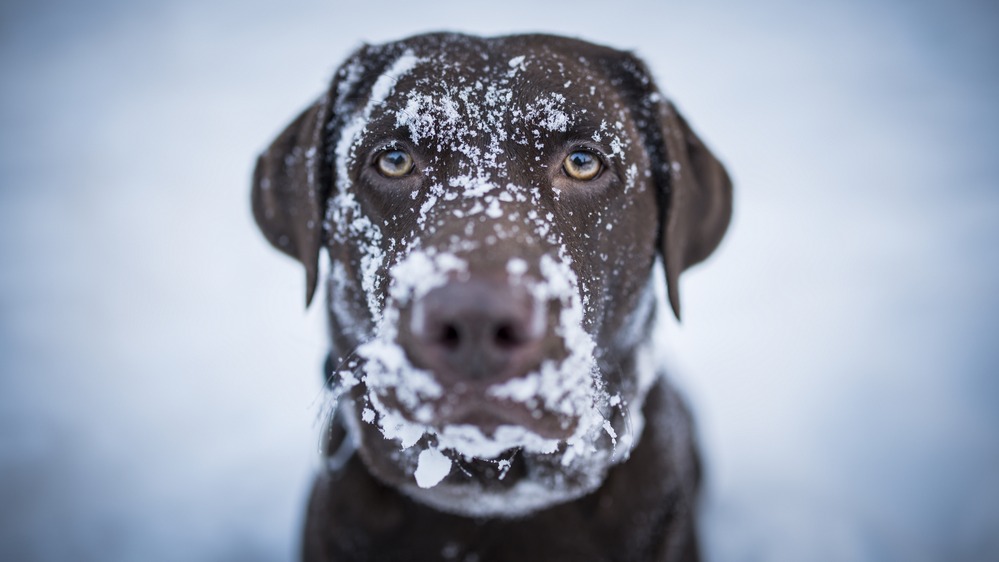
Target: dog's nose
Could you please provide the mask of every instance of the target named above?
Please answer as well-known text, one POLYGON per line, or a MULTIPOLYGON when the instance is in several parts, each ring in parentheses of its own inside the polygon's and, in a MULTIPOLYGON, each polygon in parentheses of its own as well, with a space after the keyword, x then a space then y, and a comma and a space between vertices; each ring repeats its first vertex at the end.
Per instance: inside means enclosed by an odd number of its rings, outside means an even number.
POLYGON ((539 364, 547 329, 547 311, 544 303, 538 302, 525 286, 510 284, 504 281, 474 280, 452 281, 431 291, 413 304, 408 329, 401 330, 400 341, 416 365, 432 371, 438 378, 448 382, 459 382, 465 380, 495 381, 524 375, 539 364))

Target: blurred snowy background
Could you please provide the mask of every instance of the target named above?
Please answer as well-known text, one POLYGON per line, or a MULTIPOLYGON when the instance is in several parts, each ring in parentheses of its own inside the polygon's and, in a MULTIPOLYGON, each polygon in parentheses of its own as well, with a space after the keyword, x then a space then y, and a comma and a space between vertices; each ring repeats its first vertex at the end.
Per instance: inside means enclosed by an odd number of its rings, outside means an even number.
POLYGON ((249 213, 249 178, 254 158, 298 111, 320 94, 336 66, 356 45, 441 29, 489 34, 554 31, 637 51, 736 178, 737 212, 729 237, 711 261, 683 277, 685 323, 670 330, 675 369, 694 405, 709 471, 702 530, 710 558, 717 561, 986 561, 999 556, 999 6, 978 0, 611 2, 542 3, 536 0, 347 3, 234 1, 4 1, 0 7, 0 561, 276 561, 294 559, 308 484, 317 463, 317 405, 324 340, 320 306, 304 313, 301 269, 265 244, 249 213))

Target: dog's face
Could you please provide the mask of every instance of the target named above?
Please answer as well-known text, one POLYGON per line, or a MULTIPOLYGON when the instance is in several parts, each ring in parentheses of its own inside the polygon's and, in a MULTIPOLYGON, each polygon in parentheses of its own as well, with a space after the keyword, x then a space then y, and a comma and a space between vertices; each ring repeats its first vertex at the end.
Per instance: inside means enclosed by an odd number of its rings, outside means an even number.
POLYGON ((610 467, 627 458, 643 430, 642 404, 657 375, 648 334, 656 311, 656 255, 663 256, 671 303, 678 312, 677 275, 712 251, 725 231, 730 211, 730 185, 724 171, 650 82, 642 64, 628 54, 581 42, 543 35, 484 39, 452 35, 431 35, 359 50, 340 68, 327 95, 306 112, 262 156, 255 175, 254 207, 258 222, 271 241, 307 266, 309 297, 316 286, 318 253, 325 245, 331 258, 328 288, 332 345, 341 362, 330 382, 340 413, 370 472, 421 501, 447 511, 475 515, 517 515, 570 499, 597 488, 610 467))

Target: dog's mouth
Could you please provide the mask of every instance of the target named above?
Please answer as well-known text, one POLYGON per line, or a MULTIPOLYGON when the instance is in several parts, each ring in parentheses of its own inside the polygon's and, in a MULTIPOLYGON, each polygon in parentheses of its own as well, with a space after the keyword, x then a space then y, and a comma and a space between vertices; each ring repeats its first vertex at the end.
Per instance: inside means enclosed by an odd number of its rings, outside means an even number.
POLYGON ((460 427, 465 434, 477 431, 486 440, 498 440, 503 433, 509 433, 511 428, 521 428, 544 439, 561 441, 570 438, 579 422, 572 416, 546 410, 540 397, 532 397, 523 402, 495 396, 489 390, 498 387, 479 388, 475 385, 459 385, 440 398, 425 401, 416 411, 405 407, 394 388, 380 394, 382 405, 398 413, 407 421, 425 425, 438 435, 446 434, 460 427))
POLYGON ((577 421, 568 416, 564 416, 531 408, 514 402, 485 399, 480 401, 469 400, 456 404, 454 409, 444 408, 438 422, 438 427, 459 426, 466 425, 479 428, 486 436, 493 437, 502 426, 521 427, 547 439, 564 440, 571 436, 577 421))
MULTIPOLYGON (((578 436, 581 420, 580 416, 546 409, 542 397, 535 397, 522 402, 490 395, 488 388, 485 392, 464 388, 432 398, 424 397, 416 408, 410 407, 395 388, 367 389, 363 393, 367 406, 361 409, 361 419, 378 426, 385 437, 398 440, 403 449, 418 444, 448 458, 460 471, 473 480, 486 480, 506 474, 521 453, 555 455, 564 450, 567 442, 578 436)), ((440 479, 422 478, 421 487, 432 487, 440 479)), ((422 456, 421 463, 429 467, 433 463, 422 456)), ((438 457, 437 464, 446 464, 443 458, 438 457)))

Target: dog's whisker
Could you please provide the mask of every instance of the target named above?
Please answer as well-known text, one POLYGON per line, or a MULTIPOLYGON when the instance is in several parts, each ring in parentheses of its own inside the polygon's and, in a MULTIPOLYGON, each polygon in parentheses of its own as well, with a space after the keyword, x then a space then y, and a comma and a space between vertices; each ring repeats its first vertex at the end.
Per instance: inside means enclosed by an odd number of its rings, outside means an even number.
POLYGON ((332 365, 332 354, 328 354, 323 366, 324 376, 324 383, 314 396, 309 406, 314 408, 316 404, 331 392, 335 392, 340 372, 353 361, 356 362, 359 358, 357 355, 357 350, 360 346, 356 346, 342 358, 334 368, 332 365))

